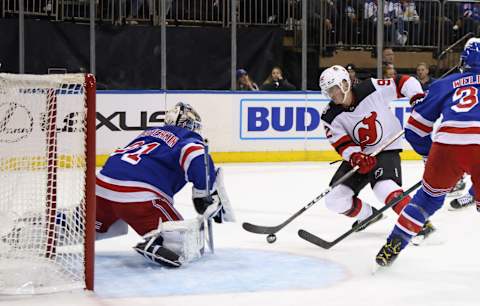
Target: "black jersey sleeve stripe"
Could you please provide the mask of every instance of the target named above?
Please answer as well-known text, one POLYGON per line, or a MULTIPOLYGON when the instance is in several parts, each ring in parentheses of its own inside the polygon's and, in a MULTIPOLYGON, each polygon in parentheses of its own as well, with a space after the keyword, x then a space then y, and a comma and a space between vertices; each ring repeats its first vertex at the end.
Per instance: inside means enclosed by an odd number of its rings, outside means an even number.
POLYGON ((368 96, 374 92, 376 91, 376 89, 373 83, 373 81, 371 78, 361 82, 356 86, 353 87, 352 90, 354 94, 356 100, 356 104, 358 104, 368 96))
POLYGON ((333 103, 334 102, 330 102, 326 108, 323 112, 321 118, 323 121, 331 125, 335 118, 343 112, 346 110, 342 107, 333 103))
POLYGON ((352 139, 350 136, 347 135, 342 137, 334 143, 332 145, 336 151, 340 154, 347 148, 351 146, 355 146, 356 144, 352 139))
POLYGON ((343 151, 349 147, 356 146, 356 144, 352 141, 350 142, 342 143, 342 144, 335 148, 337 152, 341 155, 343 154, 343 151))

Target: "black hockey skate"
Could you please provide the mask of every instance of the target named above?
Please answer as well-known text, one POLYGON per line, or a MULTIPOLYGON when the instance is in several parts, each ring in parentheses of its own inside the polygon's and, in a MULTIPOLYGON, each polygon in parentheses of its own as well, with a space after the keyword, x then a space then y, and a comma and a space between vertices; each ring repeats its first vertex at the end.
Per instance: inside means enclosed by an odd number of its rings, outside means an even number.
POLYGON ((390 266, 397 257, 401 251, 402 241, 399 237, 394 237, 384 245, 379 252, 376 257, 376 263, 380 266, 384 267, 386 266, 390 266))
POLYGON ((432 221, 427 220, 426 221, 423 226, 421 231, 414 237, 413 237, 411 241, 413 245, 419 245, 434 232, 436 231, 436 229, 431 222, 432 221))
POLYGON ((135 252, 136 251, 147 259, 163 266, 170 267, 181 267, 182 263, 179 255, 172 251, 162 246, 163 242, 163 236, 153 236, 143 242, 138 243, 134 248, 135 252))
MULTIPOLYGON (((374 223, 377 222, 383 218, 383 214, 382 213, 380 214, 368 222, 356 229, 356 232, 358 232, 362 231, 369 226, 374 223)), ((352 228, 355 228, 359 223, 358 219, 357 221, 356 221, 352 224, 352 228)), ((376 214, 378 210, 374 207, 372 207, 372 214, 376 214)))
POLYGON ((472 195, 468 194, 465 195, 459 198, 452 200, 450 203, 451 208, 455 209, 459 209, 467 207, 474 204, 474 198, 472 195))

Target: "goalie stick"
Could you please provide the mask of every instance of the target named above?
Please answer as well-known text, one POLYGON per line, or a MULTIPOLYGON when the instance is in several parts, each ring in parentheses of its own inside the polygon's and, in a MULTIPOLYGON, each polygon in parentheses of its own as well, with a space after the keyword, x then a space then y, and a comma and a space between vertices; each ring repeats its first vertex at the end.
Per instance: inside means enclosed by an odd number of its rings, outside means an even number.
MULTIPOLYGON (((290 217, 282 223, 276 226, 264 226, 252 224, 252 223, 245 222, 241 225, 246 231, 258 234, 275 234, 291 222, 330 192, 333 188, 341 184, 353 175, 359 168, 359 166, 356 166, 352 169, 326 189, 320 194, 290 217)), ((395 141, 404 134, 404 129, 395 135, 389 140, 372 153, 371 156, 375 156, 384 150, 384 149, 395 141)))
POLYGON ((417 189, 421 185, 422 181, 419 181, 414 185, 404 192, 399 196, 370 216, 356 225, 346 232, 344 233, 334 240, 329 242, 305 230, 301 229, 298 231, 298 235, 303 239, 324 249, 329 249, 355 232, 361 227, 385 211, 401 201, 412 192, 417 189))
MULTIPOLYGON (((209 159, 209 146, 208 139, 204 138, 204 157, 206 176, 206 189, 207 197, 211 203, 210 184, 209 159)), ((208 246, 211 252, 214 253, 213 227, 212 217, 211 217, 207 219, 207 235, 208 239, 207 240, 208 246)))

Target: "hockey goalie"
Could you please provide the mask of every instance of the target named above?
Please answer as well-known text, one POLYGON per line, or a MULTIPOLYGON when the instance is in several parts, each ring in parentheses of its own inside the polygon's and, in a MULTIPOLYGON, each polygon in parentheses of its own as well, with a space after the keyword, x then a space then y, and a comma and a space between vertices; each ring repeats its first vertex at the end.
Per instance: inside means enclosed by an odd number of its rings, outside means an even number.
POLYGON ((164 266, 176 267, 203 256, 205 245, 205 221, 211 218, 218 223, 234 221, 234 215, 223 182, 222 168, 216 169, 200 134, 201 122, 199 114, 188 104, 180 103, 166 113, 165 126, 147 129, 124 147, 113 152, 97 176, 97 184, 96 188, 97 202, 96 224, 97 240, 124 234, 128 224, 144 239, 133 248, 148 260, 164 266), (192 199, 198 218, 186 221, 173 205, 173 197, 188 181, 193 184, 192 199))

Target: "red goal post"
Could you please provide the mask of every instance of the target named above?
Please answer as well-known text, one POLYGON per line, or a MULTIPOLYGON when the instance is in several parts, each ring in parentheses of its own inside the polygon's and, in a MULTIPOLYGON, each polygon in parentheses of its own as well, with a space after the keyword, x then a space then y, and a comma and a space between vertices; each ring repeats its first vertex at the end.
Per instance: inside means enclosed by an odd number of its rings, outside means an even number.
POLYGON ((94 286, 95 195, 95 132, 96 128, 95 91, 95 77, 89 74, 28 75, 0 74, 0 281, 0 294, 35 294, 82 288, 93 290, 94 286))

